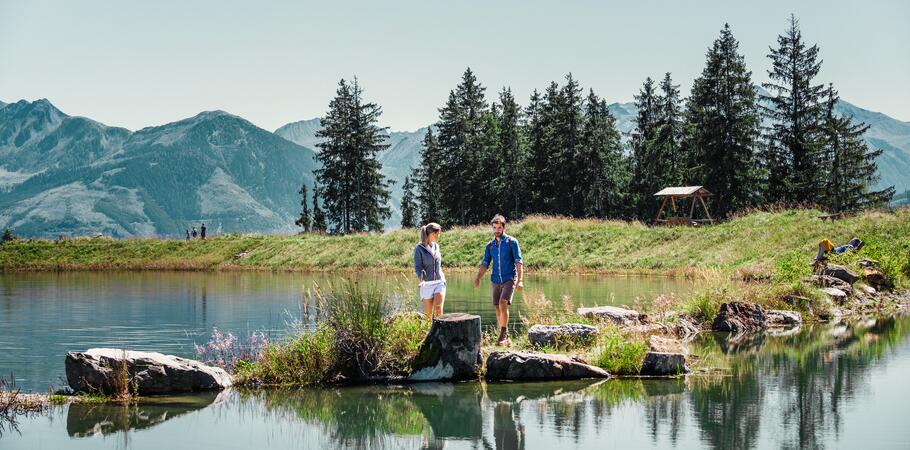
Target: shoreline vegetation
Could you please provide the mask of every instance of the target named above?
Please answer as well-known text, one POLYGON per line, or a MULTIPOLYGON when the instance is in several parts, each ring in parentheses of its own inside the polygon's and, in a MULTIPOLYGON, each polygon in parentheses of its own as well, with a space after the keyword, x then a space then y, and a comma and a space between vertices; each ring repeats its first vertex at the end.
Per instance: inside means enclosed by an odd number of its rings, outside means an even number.
MULTIPOLYGON (((910 207, 888 212, 867 211, 835 221, 820 221, 821 211, 810 209, 747 212, 722 223, 703 227, 650 227, 638 222, 535 216, 508 225, 507 232, 521 241, 527 270, 533 272, 626 274, 631 275, 695 276, 714 271, 742 274, 744 278, 752 277, 791 281, 810 272, 809 260, 816 254, 818 241, 828 238, 839 244, 857 236, 868 244, 858 256, 878 261, 884 273, 896 281, 905 279, 910 268, 910 207)), ((288 236, 249 234, 227 234, 203 240, 72 238, 63 240, 17 239, 0 244, 0 272, 19 271, 188 270, 247 270, 320 272, 339 271, 411 271, 413 245, 418 239, 416 230, 401 229, 378 234, 363 233, 337 236, 308 233, 288 236)), ((440 242, 445 251, 444 268, 455 271, 476 269, 484 244, 491 238, 486 226, 445 229, 440 242)), ((839 259, 851 259, 850 254, 839 259)))

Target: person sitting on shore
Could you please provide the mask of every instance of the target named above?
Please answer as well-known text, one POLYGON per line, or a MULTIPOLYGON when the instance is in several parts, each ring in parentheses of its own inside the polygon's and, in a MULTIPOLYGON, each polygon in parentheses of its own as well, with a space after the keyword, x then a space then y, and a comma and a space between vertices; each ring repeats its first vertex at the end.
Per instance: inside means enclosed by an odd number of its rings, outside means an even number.
POLYGON ((446 282, 441 265, 441 254, 438 242, 441 232, 441 225, 431 222, 420 228, 420 242, 414 247, 414 260, 415 272, 419 281, 419 292, 425 314, 430 321, 435 316, 442 316, 446 290, 446 282))
POLYGON ((860 239, 855 237, 847 243, 839 247, 835 247, 830 239, 825 239, 820 242, 818 246, 818 253, 813 262, 818 262, 827 260, 827 254, 830 253, 837 255, 844 253, 847 251, 858 251, 864 246, 864 242, 860 239))

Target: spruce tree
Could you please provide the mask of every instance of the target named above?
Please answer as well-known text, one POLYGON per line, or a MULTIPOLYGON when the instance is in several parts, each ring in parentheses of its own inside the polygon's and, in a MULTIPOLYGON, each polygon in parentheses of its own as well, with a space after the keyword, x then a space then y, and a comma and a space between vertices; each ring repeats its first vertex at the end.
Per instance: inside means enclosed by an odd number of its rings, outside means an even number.
POLYGON ((499 96, 498 135, 499 169, 497 177, 493 184, 493 191, 503 196, 501 210, 509 219, 522 217, 524 210, 523 202, 525 197, 526 161, 525 148, 521 132, 522 110, 520 105, 516 101, 510 89, 504 87, 499 96))
POLYGON ((532 94, 528 106, 525 111, 528 142, 527 156, 528 160, 528 174, 526 178, 526 188, 528 203, 526 212, 533 213, 542 213, 549 212, 554 182, 550 160, 553 116, 552 112, 555 99, 558 95, 558 85, 553 81, 542 96, 536 89, 532 94))
POLYGON ((386 129, 376 124, 382 110, 376 103, 364 103, 362 90, 356 77, 352 83, 341 80, 335 97, 330 103, 329 111, 322 120, 322 128, 316 135, 324 140, 316 145, 321 149, 317 156, 322 165, 315 173, 325 188, 323 195, 327 217, 335 230, 345 233, 356 231, 382 231, 383 223, 391 214, 388 202, 390 197, 389 182, 381 173, 381 164, 377 159, 377 154, 388 147, 386 129))
POLYGON ((671 75, 668 71, 660 84, 660 95, 658 99, 657 112, 655 122, 656 130, 652 143, 653 153, 657 159, 657 167, 656 174, 659 181, 657 188, 685 185, 689 184, 686 179, 686 159, 683 154, 681 142, 682 134, 681 101, 679 95, 679 86, 672 83, 671 75))
POLYGON ((10 229, 9 227, 4 227, 4 228, 3 232, 1 237, 0 235, 0 244, 7 242, 12 241, 16 239, 16 237, 10 229))
POLYGON ((414 187, 409 176, 406 176, 402 187, 403 191, 401 201, 401 224, 402 228, 417 228, 417 207, 415 200, 414 187))
POLYGON ((822 131, 826 175, 825 184, 826 188, 825 205, 833 212, 854 211, 869 207, 884 206, 890 202, 895 190, 893 186, 879 191, 872 190, 879 178, 875 161, 881 154, 883 150, 870 148, 862 137, 870 126, 864 123, 854 123, 851 117, 840 117, 835 114, 835 105, 839 100, 837 92, 830 85, 826 92, 825 116, 822 131))
POLYGON ((308 205, 307 192, 305 181, 298 192, 301 196, 301 211, 299 217, 294 221, 295 225, 301 227, 304 232, 309 232, 311 228, 311 213, 308 205))
POLYGON ((323 233, 327 231, 327 224, 325 215, 320 205, 318 181, 314 181, 313 190, 313 199, 312 219, 311 230, 314 232, 323 233))
POLYGON ((437 141, 441 153, 439 198, 441 207, 440 216, 441 222, 445 227, 457 224, 464 225, 487 219, 480 217, 484 204, 489 202, 487 171, 484 166, 487 162, 483 159, 490 154, 483 146, 487 139, 482 135, 486 132, 490 132, 488 119, 489 107, 484 97, 485 88, 477 80, 469 67, 464 73, 458 86, 451 92, 445 105, 439 110, 440 116, 437 123, 438 135, 437 141))
POLYGON ((590 90, 585 103, 581 136, 578 155, 578 171, 574 179, 575 195, 582 200, 583 207, 582 215, 588 217, 620 217, 624 214, 628 193, 629 171, 628 162, 622 153, 622 146, 619 133, 615 124, 615 119, 609 110, 607 103, 590 90))
POLYGON ((560 89, 555 105, 553 131, 555 135, 551 155, 552 173, 556 181, 552 194, 555 208, 550 212, 572 216, 583 216, 584 207, 583 202, 576 195, 576 187, 575 176, 578 172, 582 163, 577 157, 581 136, 583 92, 577 80, 569 72, 566 76, 566 84, 560 89))
POLYGON ((429 127, 423 139, 418 160, 418 166, 411 169, 410 177, 412 184, 416 186, 415 202, 419 213, 420 222, 424 223, 435 222, 442 222, 441 216, 440 193, 441 153, 431 126, 429 127))
POLYGON ((754 86, 743 56, 738 53, 738 43, 726 23, 718 38, 707 52, 705 68, 693 84, 686 111, 686 148, 690 149, 694 184, 701 184, 714 194, 711 201, 711 208, 716 216, 722 217, 732 212, 758 204, 761 199, 757 188, 761 175, 761 168, 755 151, 759 123, 754 86))
POLYGON ((662 188, 660 176, 660 155, 655 152, 655 139, 658 132, 660 112, 660 99, 652 79, 647 77, 640 91, 634 98, 638 112, 636 118, 636 125, 631 144, 632 148, 633 182, 634 203, 636 214, 639 219, 650 219, 656 210, 653 194, 662 188))
POLYGON ((765 97, 763 112, 771 124, 765 132, 765 157, 772 182, 768 184, 768 199, 772 201, 797 202, 816 202, 824 193, 821 128, 823 117, 823 84, 813 84, 821 66, 817 45, 807 46, 802 37, 797 18, 791 14, 789 26, 784 35, 778 35, 778 48, 771 48, 768 56, 773 63, 768 75, 771 81, 762 85, 771 94, 765 97))

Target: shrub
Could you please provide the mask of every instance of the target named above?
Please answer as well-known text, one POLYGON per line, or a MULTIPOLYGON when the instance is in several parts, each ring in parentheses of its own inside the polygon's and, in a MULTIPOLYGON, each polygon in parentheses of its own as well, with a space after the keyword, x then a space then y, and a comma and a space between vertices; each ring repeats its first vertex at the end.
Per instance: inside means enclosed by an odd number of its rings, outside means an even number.
POLYGON ((648 349, 647 343, 642 340, 623 334, 616 326, 601 328, 594 351, 593 364, 615 374, 638 374, 648 349))

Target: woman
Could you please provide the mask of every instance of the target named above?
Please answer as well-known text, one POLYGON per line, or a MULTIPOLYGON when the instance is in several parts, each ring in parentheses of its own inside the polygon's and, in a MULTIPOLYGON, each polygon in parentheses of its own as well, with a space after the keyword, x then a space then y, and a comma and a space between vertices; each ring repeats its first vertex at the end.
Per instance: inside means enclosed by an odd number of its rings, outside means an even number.
POLYGON ((425 314, 430 321, 435 316, 442 315, 446 289, 446 283, 441 264, 441 255, 438 242, 442 227, 436 223, 429 223, 420 228, 420 238, 421 242, 416 245, 414 251, 414 258, 415 272, 419 281, 418 286, 425 314))

